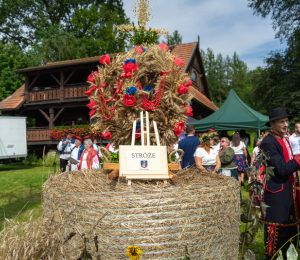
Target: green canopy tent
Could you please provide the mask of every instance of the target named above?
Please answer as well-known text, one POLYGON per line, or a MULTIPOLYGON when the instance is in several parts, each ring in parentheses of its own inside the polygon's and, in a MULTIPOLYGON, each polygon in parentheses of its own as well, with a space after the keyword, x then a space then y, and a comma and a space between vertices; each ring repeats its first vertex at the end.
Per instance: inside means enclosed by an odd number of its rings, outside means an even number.
POLYGON ((205 132, 212 128, 217 131, 229 130, 244 129, 261 129, 259 130, 267 129, 271 128, 264 125, 270 118, 254 110, 245 104, 237 95, 234 90, 231 89, 229 94, 226 100, 222 106, 215 112, 209 116, 203 119, 193 122, 189 123, 196 126, 196 132, 205 132))

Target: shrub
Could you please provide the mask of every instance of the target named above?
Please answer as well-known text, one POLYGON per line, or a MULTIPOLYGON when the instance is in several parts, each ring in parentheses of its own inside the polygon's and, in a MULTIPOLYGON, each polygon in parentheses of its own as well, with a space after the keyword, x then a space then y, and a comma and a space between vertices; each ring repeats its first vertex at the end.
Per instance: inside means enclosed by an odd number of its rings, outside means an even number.
POLYGON ((34 163, 38 162, 37 156, 36 155, 34 150, 33 153, 28 155, 24 161, 25 164, 28 165, 32 165, 34 163))

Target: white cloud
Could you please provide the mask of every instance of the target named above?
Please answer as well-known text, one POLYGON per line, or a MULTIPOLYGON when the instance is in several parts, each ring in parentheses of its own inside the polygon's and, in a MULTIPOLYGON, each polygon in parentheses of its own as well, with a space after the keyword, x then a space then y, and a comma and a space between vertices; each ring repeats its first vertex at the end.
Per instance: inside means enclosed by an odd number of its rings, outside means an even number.
MULTIPOLYGON (((198 35, 200 35, 200 47, 204 49, 208 48, 212 48, 215 53, 232 56, 235 50, 240 57, 245 57, 244 60, 248 65, 252 69, 259 65, 263 65, 262 55, 266 56, 272 50, 285 47, 279 45, 279 40, 273 38, 275 34, 272 28, 270 19, 264 19, 253 15, 252 9, 247 6, 248 0, 191 0, 187 1, 177 0, 168 1, 156 0, 150 0, 150 5, 153 9, 153 19, 148 22, 147 26, 154 28, 163 28, 168 29, 171 33, 176 29, 183 37, 183 43, 192 42, 197 41, 198 35), (262 49, 266 51, 262 54, 262 49)), ((133 17, 132 6, 136 0, 124 0, 124 7, 126 14, 132 21, 137 22, 133 17)))

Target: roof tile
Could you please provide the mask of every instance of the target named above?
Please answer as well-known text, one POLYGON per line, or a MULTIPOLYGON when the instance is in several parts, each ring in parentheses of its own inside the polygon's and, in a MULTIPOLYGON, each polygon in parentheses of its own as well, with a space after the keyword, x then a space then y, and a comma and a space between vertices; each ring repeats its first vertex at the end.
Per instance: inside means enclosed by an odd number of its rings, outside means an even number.
POLYGON ((17 90, 10 96, 0 102, 0 110, 3 109, 7 110, 11 109, 15 109, 24 101, 25 97, 24 93, 25 91, 25 84, 22 86, 17 90))
POLYGON ((199 91, 192 86, 190 86, 189 89, 191 94, 193 94, 195 99, 196 99, 204 105, 209 108, 213 110, 214 111, 218 110, 218 107, 204 95, 199 91))

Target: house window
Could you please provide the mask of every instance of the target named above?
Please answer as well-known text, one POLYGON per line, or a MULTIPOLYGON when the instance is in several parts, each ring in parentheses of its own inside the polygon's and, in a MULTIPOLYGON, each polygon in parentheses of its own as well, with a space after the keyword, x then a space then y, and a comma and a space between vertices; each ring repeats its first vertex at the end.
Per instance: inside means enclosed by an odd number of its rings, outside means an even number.
POLYGON ((193 82, 197 83, 197 77, 195 71, 193 71, 192 74, 191 78, 193 82))

